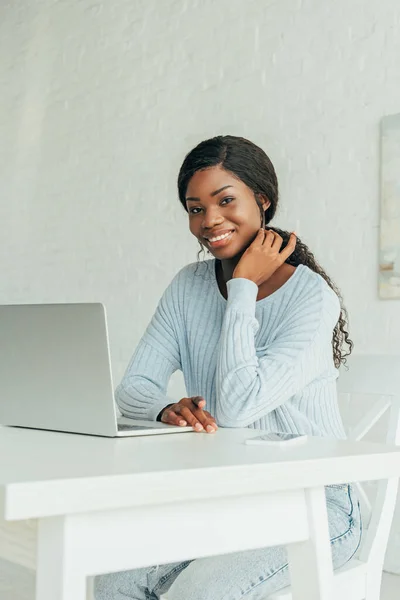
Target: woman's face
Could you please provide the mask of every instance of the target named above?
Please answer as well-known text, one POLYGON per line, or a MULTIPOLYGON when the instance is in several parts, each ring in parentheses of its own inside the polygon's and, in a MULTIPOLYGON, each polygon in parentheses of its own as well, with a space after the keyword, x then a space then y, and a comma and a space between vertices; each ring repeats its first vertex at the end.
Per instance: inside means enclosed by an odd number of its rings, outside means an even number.
MULTIPOLYGON (((261 226, 261 220, 260 211, 253 192, 249 187, 231 173, 219 166, 215 166, 195 173, 189 182, 186 192, 186 205, 188 210, 190 231, 215 257, 221 260, 232 258, 245 250, 252 242, 261 226)), ((264 209, 268 208, 270 202, 265 202, 264 209)))

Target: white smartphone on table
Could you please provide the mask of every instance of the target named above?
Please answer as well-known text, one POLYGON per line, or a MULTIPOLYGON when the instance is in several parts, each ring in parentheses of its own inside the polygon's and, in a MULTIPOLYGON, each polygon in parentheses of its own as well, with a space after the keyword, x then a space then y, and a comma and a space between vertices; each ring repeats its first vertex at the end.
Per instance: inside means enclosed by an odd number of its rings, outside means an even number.
POLYGON ((296 434, 281 432, 270 432, 258 436, 253 438, 246 439, 245 443, 246 445, 261 444, 265 444, 273 446, 282 445, 280 446, 296 445, 305 442, 308 438, 308 436, 303 434, 296 434))

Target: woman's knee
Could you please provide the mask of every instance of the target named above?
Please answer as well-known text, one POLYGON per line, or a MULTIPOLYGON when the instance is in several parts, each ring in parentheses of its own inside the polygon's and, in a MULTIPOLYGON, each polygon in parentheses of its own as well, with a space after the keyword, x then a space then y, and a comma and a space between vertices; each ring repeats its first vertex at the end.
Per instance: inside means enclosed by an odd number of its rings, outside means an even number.
POLYGON ((206 581, 204 577, 201 576, 201 573, 193 572, 193 568, 191 569, 187 568, 177 577, 168 590, 168 600, 182 600, 188 598, 191 600, 216 600, 217 597, 220 600, 219 594, 215 595, 215 585, 218 582, 214 582, 214 587, 210 581, 206 581))
POLYGON ((147 569, 132 570, 96 576, 94 579, 94 596, 95 600, 126 600, 130 598, 137 600, 145 600, 146 594, 147 569))
POLYGON ((106 574, 106 575, 95 576, 93 586, 94 592, 94 596, 95 600, 115 600, 118 596, 118 581, 117 574, 106 574))
POLYGON ((289 578, 285 550, 281 547, 256 550, 194 560, 176 579, 168 591, 168 600, 180 600, 188 598, 192 600, 237 600, 243 599, 256 600, 263 599, 276 590, 289 584, 289 578))

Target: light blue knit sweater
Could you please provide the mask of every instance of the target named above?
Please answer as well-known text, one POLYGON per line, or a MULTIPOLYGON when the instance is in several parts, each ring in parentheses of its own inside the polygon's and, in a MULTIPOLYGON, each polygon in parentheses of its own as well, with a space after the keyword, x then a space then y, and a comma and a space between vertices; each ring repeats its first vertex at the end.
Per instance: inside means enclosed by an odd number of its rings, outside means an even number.
POLYGON ((336 295, 322 278, 304 265, 299 265, 289 280, 273 294, 257 302, 258 287, 254 282, 241 278, 231 280, 227 283, 228 301, 220 294, 215 273, 215 259, 190 264, 179 271, 162 296, 155 313, 134 354, 121 383, 116 390, 116 400, 122 413, 133 418, 155 420, 162 408, 180 399, 167 397, 166 390, 170 376, 178 369, 182 369, 188 396, 202 395, 207 401, 207 409, 222 427, 251 427, 275 431, 283 431, 344 438, 345 434, 337 403, 336 380, 338 372, 333 363, 332 346, 332 332, 339 318, 340 304, 336 295))

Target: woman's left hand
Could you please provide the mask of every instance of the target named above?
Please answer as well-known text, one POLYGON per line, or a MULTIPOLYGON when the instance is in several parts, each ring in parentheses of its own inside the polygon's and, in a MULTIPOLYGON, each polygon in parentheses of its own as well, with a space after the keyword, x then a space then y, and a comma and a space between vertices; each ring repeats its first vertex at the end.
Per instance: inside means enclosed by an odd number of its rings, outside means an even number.
POLYGON ((281 251, 283 240, 281 236, 272 230, 268 230, 260 229, 255 239, 240 259, 233 273, 233 278, 244 278, 252 280, 259 286, 270 278, 275 271, 285 262, 295 249, 297 239, 294 233, 291 234, 288 242, 285 248, 281 251))

